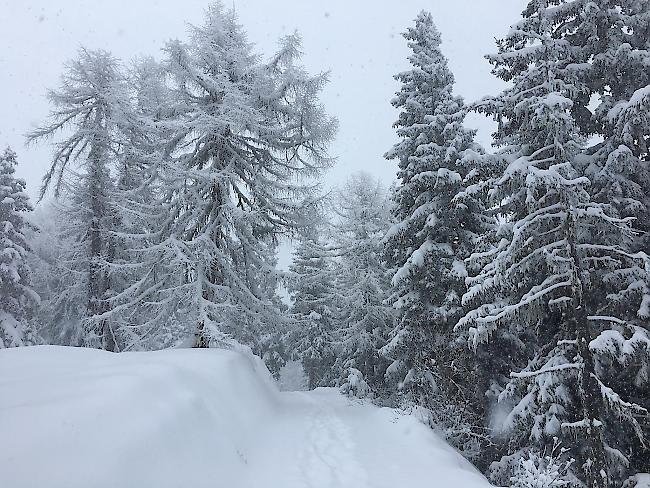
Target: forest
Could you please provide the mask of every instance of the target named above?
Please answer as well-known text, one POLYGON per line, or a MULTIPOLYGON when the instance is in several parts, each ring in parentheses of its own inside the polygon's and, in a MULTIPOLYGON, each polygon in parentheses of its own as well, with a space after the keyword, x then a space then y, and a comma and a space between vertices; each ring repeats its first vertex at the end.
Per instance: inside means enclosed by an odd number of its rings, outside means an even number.
POLYGON ((327 188, 322 178, 337 161, 329 149, 339 127, 320 99, 330 73, 309 73, 303 66, 300 34, 282 36, 275 53, 259 53, 233 10, 217 2, 206 10, 203 24, 189 27, 187 39, 166 42, 159 58, 116 59, 109 51, 83 48, 61 70, 60 84, 48 92, 50 111, 26 136, 27 144, 48 146, 51 157, 36 204, 27 195, 26 182, 15 175, 21 156, 8 147, 0 157, 0 349, 40 345, 73 346, 122 353, 177 348, 250 349, 277 379, 291 374, 295 389, 334 387, 348 398, 411 412, 473 464, 495 486, 518 488, 641 488, 650 486, 650 7, 646 0, 529 0, 520 18, 503 19, 503 36, 485 53, 494 76, 505 82, 503 91, 468 102, 454 92, 455 82, 433 14, 422 10, 403 31, 410 69, 394 75, 400 89, 390 101, 398 116, 393 125, 397 143, 386 145, 384 160, 372 164, 397 166, 397 180, 388 188, 370 172, 353 173, 340 188, 327 188), (496 121, 491 147, 482 147, 466 121, 467 114, 480 114, 496 121), (293 257, 287 270, 278 266, 278 248, 289 247, 293 257))

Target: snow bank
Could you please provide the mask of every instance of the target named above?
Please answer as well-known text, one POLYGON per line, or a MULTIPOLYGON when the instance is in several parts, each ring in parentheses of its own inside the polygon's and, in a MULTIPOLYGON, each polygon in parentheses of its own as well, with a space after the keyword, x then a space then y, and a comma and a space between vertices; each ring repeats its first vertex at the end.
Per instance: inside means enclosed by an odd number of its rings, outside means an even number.
POLYGON ((255 434, 256 423, 273 410, 273 391, 256 370, 253 361, 241 354, 223 351, 193 350, 116 354, 80 348, 36 347, 4 350, 0 356, 0 437, 3 447, 0 451, 0 471, 7 487, 113 487, 214 486, 214 480, 221 480, 223 486, 237 486, 237 468, 243 464, 240 453, 255 434))
POLYGON ((224 487, 365 487, 424 486, 477 488, 489 486, 479 473, 414 418, 344 398, 335 389, 320 389, 314 392, 279 392, 261 362, 250 354, 219 350, 174 350, 157 352, 113 354, 95 350, 44 346, 0 350, 0 470, 3 486, 14 488, 29 487, 69 488, 224 487))

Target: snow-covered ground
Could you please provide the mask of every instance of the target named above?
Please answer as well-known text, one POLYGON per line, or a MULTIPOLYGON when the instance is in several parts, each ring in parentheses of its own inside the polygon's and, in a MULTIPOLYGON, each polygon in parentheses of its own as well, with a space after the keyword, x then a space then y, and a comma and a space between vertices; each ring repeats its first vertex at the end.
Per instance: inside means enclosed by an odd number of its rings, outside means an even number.
POLYGON ((259 359, 244 353, 219 350, 173 350, 157 352, 112 354, 95 350, 44 346, 0 350, 0 485, 8 488, 59 487, 63 488, 264 487, 272 488, 325 487, 375 488, 409 486, 478 488, 491 486, 469 463, 411 416, 346 398, 333 389, 320 389, 310 392, 280 392, 259 359))

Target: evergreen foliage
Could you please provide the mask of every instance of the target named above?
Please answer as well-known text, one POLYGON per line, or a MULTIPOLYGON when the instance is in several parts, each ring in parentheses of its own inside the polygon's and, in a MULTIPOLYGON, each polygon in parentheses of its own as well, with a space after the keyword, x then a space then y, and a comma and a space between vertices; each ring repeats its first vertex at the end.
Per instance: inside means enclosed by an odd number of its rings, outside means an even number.
POLYGON ((501 242, 487 254, 477 253, 469 261, 480 262, 478 275, 468 280, 470 287, 462 301, 475 309, 462 318, 456 328, 467 333, 470 346, 476 348, 504 328, 529 350, 528 362, 519 371, 514 364, 510 379, 498 398, 513 408, 504 423, 509 453, 532 446, 543 451, 557 435, 577 462, 571 469, 590 487, 606 487, 620 481, 631 461, 629 454, 645 444, 645 436, 637 418, 647 414, 647 410, 633 401, 623 389, 616 391, 604 368, 600 346, 604 338, 616 333, 646 335, 646 328, 626 322, 616 311, 639 309, 646 299, 644 286, 646 255, 629 253, 633 232, 632 219, 619 215, 610 203, 599 201, 589 193, 594 187, 581 164, 587 140, 577 121, 583 84, 582 67, 575 62, 580 53, 568 46, 566 17, 575 14, 576 2, 533 1, 529 3, 523 18, 499 44, 499 53, 488 57, 496 74, 512 85, 497 97, 484 100, 479 109, 498 118, 500 124, 495 138, 508 165, 491 190, 492 203, 504 222, 497 231, 501 242))
POLYGON ((32 288, 28 254, 32 252, 26 239, 26 232, 30 226, 25 219, 27 212, 31 212, 32 208, 25 190, 25 181, 15 177, 15 168, 17 163, 16 154, 8 147, 0 157, 0 328, 0 349, 34 344, 38 341, 30 322, 33 313, 39 303, 39 297, 32 288))
POLYGON ((320 237, 322 229, 315 221, 303 230, 290 269, 289 290, 293 304, 290 309, 292 324, 288 339, 294 359, 301 359, 308 381, 309 389, 319 386, 332 386, 338 378, 338 372, 334 370, 336 358, 333 342, 340 318, 338 311, 339 298, 336 286, 335 266, 332 248, 324 245, 320 237))
MULTIPOLYGON (((471 355, 454 337, 453 328, 463 313, 461 298, 465 290, 466 267, 464 260, 474 248, 477 240, 490 223, 482 211, 480 192, 488 160, 474 141, 474 132, 462 126, 467 110, 462 99, 452 93, 454 78, 440 49, 441 40, 430 13, 422 12, 404 35, 412 52, 408 58, 413 68, 397 75, 401 88, 392 104, 400 110, 399 120, 394 124, 400 141, 385 155, 389 159, 398 159, 400 183, 394 194, 394 224, 385 237, 385 257, 390 267, 394 268, 392 301, 399 310, 398 324, 381 352, 392 361, 386 375, 411 401, 430 409, 434 415, 451 402, 459 410, 467 409, 472 381, 471 355)), ((457 439, 458 447, 466 441, 457 439)), ((469 432, 470 428, 464 427, 460 431, 469 432)))

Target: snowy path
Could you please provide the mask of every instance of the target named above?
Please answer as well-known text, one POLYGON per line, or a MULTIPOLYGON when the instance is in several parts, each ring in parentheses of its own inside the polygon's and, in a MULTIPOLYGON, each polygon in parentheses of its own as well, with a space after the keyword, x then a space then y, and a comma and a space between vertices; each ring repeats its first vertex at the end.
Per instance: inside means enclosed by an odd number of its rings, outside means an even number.
POLYGON ((341 487, 351 487, 364 488, 368 486, 367 472, 361 465, 357 457, 357 445, 353 442, 350 428, 344 423, 334 409, 325 402, 320 407, 312 398, 304 395, 316 406, 309 417, 309 441, 304 445, 300 465, 310 488, 341 487))
POLYGON ((279 392, 257 359, 235 352, 183 350, 115 355, 96 351, 66 348, 42 347, 0 352, 0 470, 7 487, 94 488, 203 488, 393 488, 402 486, 484 488, 491 486, 465 460, 411 416, 343 397, 335 389, 320 389, 310 392, 279 392))
POLYGON ((474 488, 491 486, 466 461, 414 418, 386 408, 379 408, 360 401, 346 399, 333 389, 320 389, 310 392, 284 393, 282 413, 277 420, 268 425, 259 452, 259 459, 267 464, 253 471, 250 486, 260 486, 268 472, 278 473, 269 466, 293 466, 285 478, 275 478, 278 487, 298 488, 392 488, 411 485, 438 488, 455 487, 474 488))
MULTIPOLYGON (((261 436, 262 442, 255 452, 249 475, 249 486, 260 486, 268 477, 268 473, 274 473, 274 482, 279 486, 290 488, 368 488, 367 471, 359 462, 357 455, 358 446, 353 440, 351 430, 342 419, 336 408, 330 402, 340 400, 337 393, 324 389, 319 392, 307 392, 281 393, 283 406, 275 419, 266 425, 261 436), (278 470, 278 465, 288 468, 278 470)), ((340 408, 347 409, 346 405, 340 404, 340 408)))

